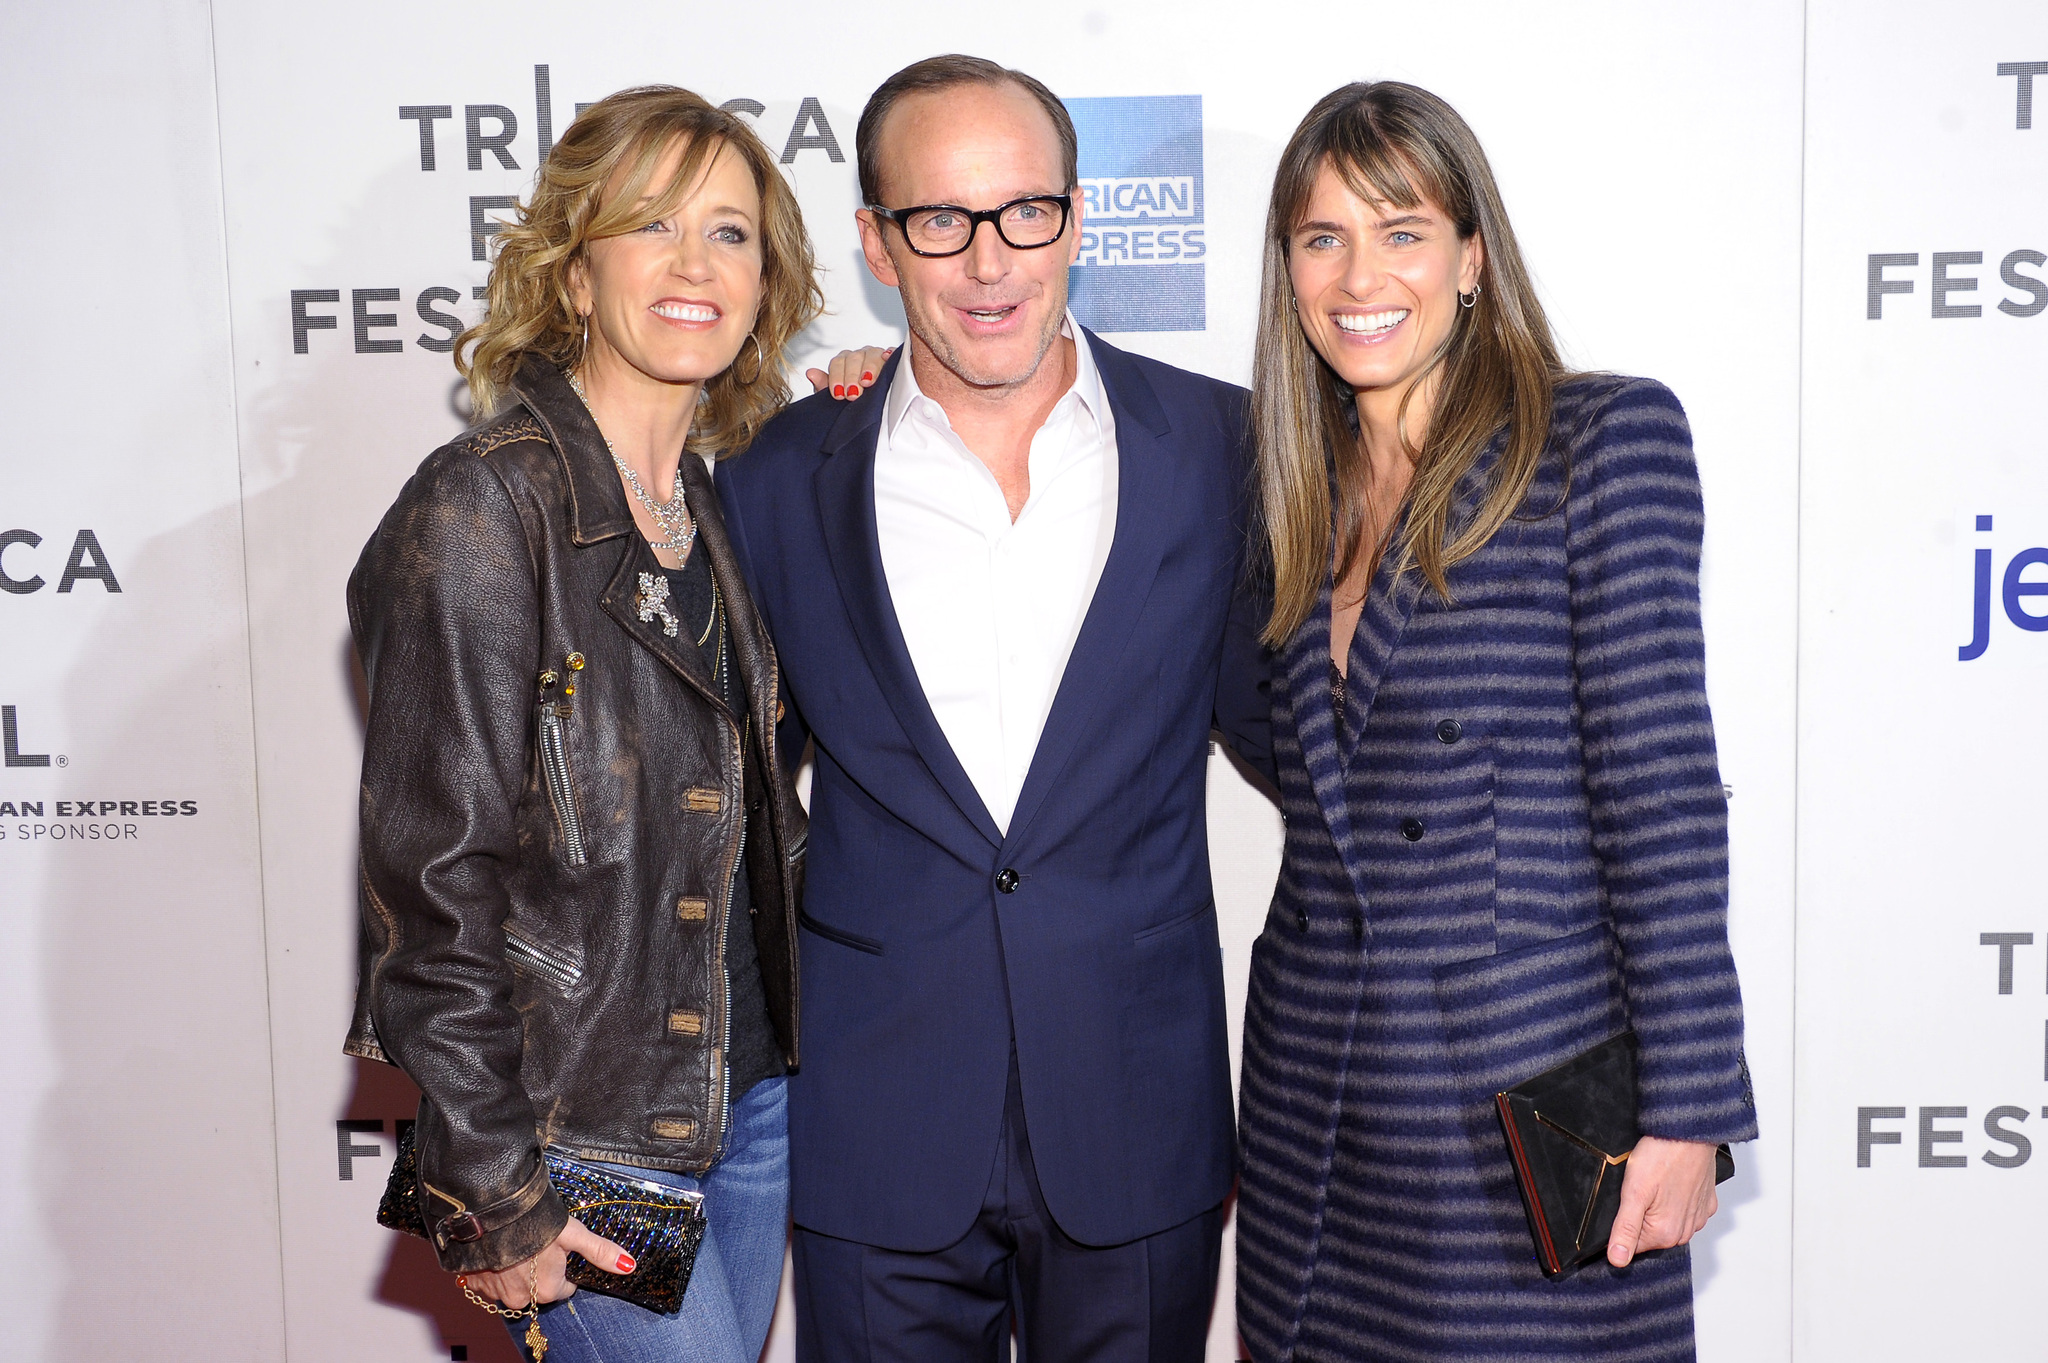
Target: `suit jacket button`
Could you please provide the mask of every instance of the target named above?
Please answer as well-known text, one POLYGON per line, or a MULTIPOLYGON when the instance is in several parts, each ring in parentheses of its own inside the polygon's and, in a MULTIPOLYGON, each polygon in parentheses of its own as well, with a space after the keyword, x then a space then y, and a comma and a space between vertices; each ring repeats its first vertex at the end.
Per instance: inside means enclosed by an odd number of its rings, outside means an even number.
POLYGON ((1440 741, 1446 745, 1458 743, 1462 735, 1462 725, 1455 719, 1444 719, 1436 726, 1436 734, 1440 741))
POLYGON ((1003 868, 995 878, 996 889, 1005 894, 1013 893, 1017 888, 1020 882, 1020 878, 1017 872, 1011 868, 1003 868))
POLYGON ((1400 825, 1400 832, 1405 839, 1412 842, 1418 841, 1424 836, 1425 828, 1420 820, 1411 817, 1403 820, 1400 825))

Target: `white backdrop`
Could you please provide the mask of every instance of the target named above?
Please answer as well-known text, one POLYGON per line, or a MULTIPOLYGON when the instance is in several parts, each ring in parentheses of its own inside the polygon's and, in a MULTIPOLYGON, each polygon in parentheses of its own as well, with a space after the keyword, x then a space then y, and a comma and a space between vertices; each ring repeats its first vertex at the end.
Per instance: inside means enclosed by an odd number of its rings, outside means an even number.
POLYGON ((2048 604, 2023 590, 2047 575, 2048 507, 2048 384, 2048 13, 2040 7, 1968 7, 1874 20, 1862 5, 1814 5, 1809 63, 1802 498, 1797 1187, 1798 1243, 1799 1343, 1835 1357, 2040 1357, 2048 1198, 2048 906, 2041 873, 2048 638, 2048 604), (1999 67, 2032 66, 2042 74, 2024 121, 2021 78, 1999 67), (1987 582, 1982 638, 1974 616, 1980 558, 1987 582), (1873 292, 1873 275, 1900 292, 1873 292))
MULTIPOLYGON (((529 184, 543 135, 613 88, 657 80, 749 102, 802 198, 831 306, 794 359, 901 335, 901 312, 857 263, 852 130, 871 87, 917 56, 963 49, 1031 70, 1067 98, 1199 97, 1202 326, 1117 334, 1117 343, 1240 382, 1248 375, 1263 200, 1281 143, 1315 96, 1350 78, 1404 77, 1447 96, 1484 140, 1570 358, 1665 380, 1691 412, 1706 489, 1709 676, 1733 818, 1733 926, 1763 1126, 1698 1253, 1701 1352, 1706 1359, 2039 1357, 2041 1163, 2023 1160, 2048 1128, 2048 913, 2034 890, 2048 606, 2027 589, 2048 579, 2040 396, 2048 295, 2048 18, 2037 5, 1760 0, 1678 10, 1619 3, 1362 3, 1304 12, 1193 4, 678 8, 644 1, 302 7, 176 0, 45 8, 0 16, 5 141, 8 441, 0 452, 0 697, 9 724, 0 783, 0 904, 14 949, 0 966, 8 1104, 0 1123, 14 1350, 35 1358, 509 1360, 510 1348, 429 1259, 370 1220, 410 1091, 395 1072, 340 1057, 353 973, 355 781, 361 714, 340 591, 360 546, 410 469, 463 424, 446 343, 486 275, 474 234, 529 184), (1983 651, 1971 651, 1979 550, 1988 554, 1983 651), (2039 67, 2040 118, 2022 119, 2021 90, 2039 67)), ((1278 817, 1217 758, 1210 822, 1233 1017, 1278 860, 1278 817)), ((1225 1290, 1210 1357, 1237 1357, 1225 1290)), ((786 1310, 769 1355, 788 1356, 786 1310)))

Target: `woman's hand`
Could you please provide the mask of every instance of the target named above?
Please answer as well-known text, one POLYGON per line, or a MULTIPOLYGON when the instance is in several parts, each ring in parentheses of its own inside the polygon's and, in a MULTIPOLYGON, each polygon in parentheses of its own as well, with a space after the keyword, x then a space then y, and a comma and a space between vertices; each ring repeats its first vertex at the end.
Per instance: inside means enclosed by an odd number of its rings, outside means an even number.
POLYGON ((620 1246, 591 1232, 578 1219, 571 1217, 558 1237, 534 1259, 501 1270, 471 1273, 457 1277, 459 1285, 515 1311, 527 1308, 535 1292, 543 1305, 573 1295, 577 1288, 565 1279, 566 1255, 572 1250, 603 1271, 622 1275, 633 1271, 635 1261, 620 1246))
POLYGON ((1614 1267, 1626 1267, 1637 1253, 1684 1245, 1705 1226, 1719 1205, 1715 1186, 1715 1145, 1642 1136, 1627 1161, 1618 1213, 1610 1235, 1607 1258, 1614 1267))
POLYGON ((806 376, 812 384, 814 392, 830 387, 834 397, 849 400, 858 398, 865 387, 871 386, 887 358, 894 353, 894 347, 885 348, 870 346, 855 350, 842 351, 830 361, 829 372, 816 368, 806 369, 806 376))

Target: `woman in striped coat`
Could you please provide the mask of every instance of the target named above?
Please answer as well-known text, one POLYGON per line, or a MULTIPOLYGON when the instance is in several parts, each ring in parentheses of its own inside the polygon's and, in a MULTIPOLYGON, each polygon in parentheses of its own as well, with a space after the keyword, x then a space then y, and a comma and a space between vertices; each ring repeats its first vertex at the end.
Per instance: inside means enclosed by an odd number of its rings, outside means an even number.
POLYGON ((1310 112, 1284 153, 1272 197, 1255 384, 1260 506, 1271 556, 1274 738, 1287 836, 1273 911, 1255 947, 1245 1034, 1238 1245, 1240 1326, 1256 1360, 1689 1359, 1694 1355, 1688 1241, 1714 1211, 1713 1144, 1755 1137, 1736 977, 1726 938, 1726 811, 1705 695, 1697 580, 1703 513, 1687 422, 1674 396, 1652 380, 1564 372, 1478 142, 1453 109, 1415 87, 1388 82, 1339 89, 1310 112), (1631 1027, 1639 1040, 1639 1144, 1629 1162, 1609 1257, 1554 1283, 1540 1273, 1491 1096, 1631 1027))

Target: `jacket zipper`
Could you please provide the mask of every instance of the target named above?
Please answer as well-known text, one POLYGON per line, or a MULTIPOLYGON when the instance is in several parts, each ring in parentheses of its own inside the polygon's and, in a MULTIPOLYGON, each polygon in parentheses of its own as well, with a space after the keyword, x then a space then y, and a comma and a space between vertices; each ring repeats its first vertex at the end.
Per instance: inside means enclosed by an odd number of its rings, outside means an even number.
POLYGON ((719 1067, 719 1145, 710 1160, 716 1165, 725 1152, 725 1144, 733 1132, 733 983, 733 973, 725 967, 725 947, 733 934, 733 891, 748 871, 748 736, 755 729, 752 713, 739 724, 739 800, 734 804, 739 812, 739 843, 733 849, 733 871, 725 880, 725 913, 719 916, 719 1047, 716 1054, 719 1067))
POLYGON ((567 958, 528 938, 508 921, 505 927, 507 957, 523 967, 555 984, 566 993, 574 989, 581 982, 582 969, 567 958))
POLYGON ((545 701, 540 705, 538 742, 544 777, 562 831, 569 865, 582 866, 587 864, 586 846, 569 774, 564 723, 556 703, 545 701))
POLYGON ((738 875, 744 874, 744 855, 747 819, 744 778, 745 746, 748 727, 743 725, 741 743, 741 789, 738 803, 740 826, 733 866, 728 881, 716 954, 721 987, 721 1011, 717 1060, 720 1089, 719 1132, 714 1162, 723 1154, 729 1138, 730 1086, 729 1050, 731 1017, 731 979, 726 963, 726 944, 732 929, 732 911, 738 875))

